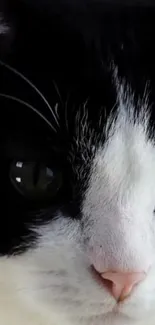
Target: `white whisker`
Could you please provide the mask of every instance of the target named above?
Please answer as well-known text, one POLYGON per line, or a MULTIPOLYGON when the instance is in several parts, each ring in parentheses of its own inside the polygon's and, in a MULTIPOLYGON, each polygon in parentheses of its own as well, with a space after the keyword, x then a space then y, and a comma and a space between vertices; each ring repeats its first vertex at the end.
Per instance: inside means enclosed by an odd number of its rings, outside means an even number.
POLYGON ((55 112, 56 122, 59 128, 59 123, 58 118, 59 120, 58 107, 59 107, 58 103, 56 103, 54 108, 55 112))
POLYGON ((83 105, 84 109, 84 111, 85 111, 87 104, 89 100, 89 96, 86 101, 85 101, 83 105))
POLYGON ((65 104, 65 122, 67 131, 69 131, 68 118, 68 110, 67 112, 68 108, 69 96, 70 96, 68 93, 67 98, 65 104))
POLYGON ((33 88, 36 92, 42 99, 46 105, 49 109, 52 114, 53 117, 57 124, 57 120, 53 111, 52 108, 47 100, 38 88, 26 77, 20 72, 14 68, 0 60, 0 64, 5 67, 9 70, 16 74, 18 76, 33 88))
POLYGON ((57 131, 56 130, 52 125, 46 118, 46 116, 45 118, 43 114, 42 114, 35 108, 30 104, 26 102, 19 98, 9 95, 8 94, 0 93, 0 97, 1 97, 15 101, 23 105, 28 107, 29 108, 33 111, 45 121, 56 134, 57 131))
POLYGON ((62 105, 63 103, 62 98, 59 91, 58 87, 55 81, 53 79, 53 84, 55 88, 57 94, 61 103, 62 105))

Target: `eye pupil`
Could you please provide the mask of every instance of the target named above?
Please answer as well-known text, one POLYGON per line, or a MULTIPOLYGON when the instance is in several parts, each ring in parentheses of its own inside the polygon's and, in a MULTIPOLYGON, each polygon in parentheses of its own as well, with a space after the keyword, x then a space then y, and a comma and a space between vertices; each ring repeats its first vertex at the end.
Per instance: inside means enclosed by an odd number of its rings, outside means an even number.
POLYGON ((33 176, 33 180, 34 188, 37 184, 39 179, 40 169, 40 164, 35 164, 34 169, 33 176))
POLYGON ((36 163, 37 162, 32 162, 12 161, 10 168, 10 179, 15 189, 21 194, 26 197, 30 199, 49 199, 56 195, 61 187, 62 183, 62 177, 61 172, 57 170, 49 167, 44 164, 36 163))

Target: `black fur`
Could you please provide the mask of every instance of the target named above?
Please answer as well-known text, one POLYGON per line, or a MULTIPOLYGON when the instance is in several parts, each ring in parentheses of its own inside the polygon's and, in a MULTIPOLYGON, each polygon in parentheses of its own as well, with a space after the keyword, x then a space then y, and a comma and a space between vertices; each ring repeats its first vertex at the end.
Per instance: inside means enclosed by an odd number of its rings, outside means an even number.
POLYGON ((0 238, 0 254, 18 253, 33 243, 35 236, 29 225, 33 226, 38 222, 46 222, 49 218, 53 218, 56 209, 62 209, 69 217, 80 218, 80 205, 87 178, 89 178, 89 170, 94 153, 93 149, 96 144, 96 136, 104 143, 103 125, 107 121, 103 111, 106 107, 107 116, 116 103, 116 93, 112 77, 111 63, 114 62, 118 67, 119 75, 127 80, 135 92, 135 97, 143 96, 146 82, 150 81, 150 95, 149 100, 152 107, 151 123, 154 128, 155 76, 155 48, 154 44, 155 34, 155 6, 153 1, 131 1, 125 2, 121 1, 40 1, 16 0, 7 2, 2 7, 4 19, 9 27, 8 33, 0 36, 0 59, 21 72, 35 84, 45 96, 53 108, 57 102, 59 109, 59 128, 56 124, 46 105, 30 86, 25 83, 21 78, 0 63, 0 92, 21 98, 35 106, 52 124, 57 130, 56 134, 36 114, 26 107, 14 101, 0 97, 1 116, 0 121, 1 143, 1 158, 0 162, 1 180, 1 215, 0 238), (63 176, 63 187, 57 196, 49 202, 32 202, 19 195, 12 185, 9 178, 9 167, 12 159, 24 159, 34 161, 42 161, 60 169, 63 176), (84 134, 85 138, 85 147, 76 144, 77 134, 77 123, 79 123, 79 131, 82 135, 83 124, 78 122, 78 115, 79 111, 82 117, 87 111, 87 130, 84 134), (87 141, 90 137, 90 132, 92 136, 91 145, 88 149, 87 141), (102 122, 99 126, 98 121, 101 113, 103 114, 102 122))

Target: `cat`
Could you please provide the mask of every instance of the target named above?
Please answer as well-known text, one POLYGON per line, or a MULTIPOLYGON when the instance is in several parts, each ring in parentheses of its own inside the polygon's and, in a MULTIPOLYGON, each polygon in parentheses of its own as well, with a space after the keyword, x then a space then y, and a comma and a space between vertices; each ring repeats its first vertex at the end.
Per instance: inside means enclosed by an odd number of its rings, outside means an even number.
POLYGON ((7 0, 0 4, 0 110, 1 156, 0 160, 1 182, 0 273, 0 325, 155 325, 155 103, 155 6, 153 1, 59 0, 7 0))

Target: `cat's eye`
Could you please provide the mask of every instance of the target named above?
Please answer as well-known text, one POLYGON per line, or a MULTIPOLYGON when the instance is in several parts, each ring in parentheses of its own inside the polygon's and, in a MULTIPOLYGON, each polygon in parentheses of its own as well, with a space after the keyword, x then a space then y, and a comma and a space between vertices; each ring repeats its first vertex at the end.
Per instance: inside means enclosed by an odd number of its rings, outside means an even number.
POLYGON ((49 199, 56 196, 62 185, 62 175, 60 171, 55 169, 56 168, 51 168, 45 164, 36 163, 36 162, 13 161, 10 166, 10 179, 13 185, 18 192, 24 196, 28 198, 34 200, 39 199, 49 199))

